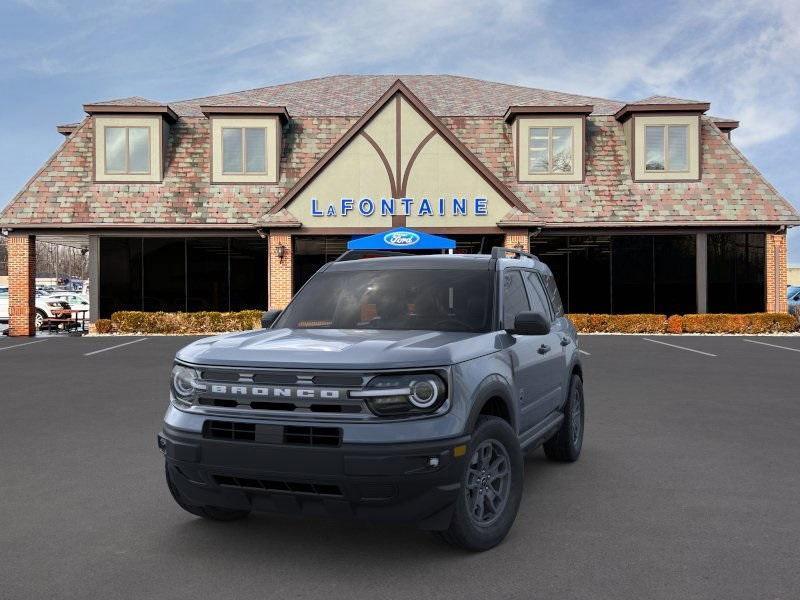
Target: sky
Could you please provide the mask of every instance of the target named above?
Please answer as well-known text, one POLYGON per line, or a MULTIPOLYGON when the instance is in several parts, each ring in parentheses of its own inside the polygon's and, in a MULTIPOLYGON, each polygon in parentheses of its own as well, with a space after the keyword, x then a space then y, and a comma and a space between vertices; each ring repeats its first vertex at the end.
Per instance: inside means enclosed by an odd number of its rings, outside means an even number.
MULTIPOLYGON (((447 73, 534 87, 629 101, 656 94, 711 102, 711 114, 741 121, 732 139, 764 175, 795 207, 800 205, 800 52, 800 0, 743 0, 588 2, 537 0, 468 0, 454 3, 437 0, 335 2, 296 0, 289 2, 238 0, 6 0, 0 1, 0 127, 0 207, 4 207, 64 139, 55 130, 56 124, 80 121, 84 103, 128 96, 141 96, 165 102, 341 73, 447 73)), ((789 263, 800 264, 800 230, 789 231, 789 263)))

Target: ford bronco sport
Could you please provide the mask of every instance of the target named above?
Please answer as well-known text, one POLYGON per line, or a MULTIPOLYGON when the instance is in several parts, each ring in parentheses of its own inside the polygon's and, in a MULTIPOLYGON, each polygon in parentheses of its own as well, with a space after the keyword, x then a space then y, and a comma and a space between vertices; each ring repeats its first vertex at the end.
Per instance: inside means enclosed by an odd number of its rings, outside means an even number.
POLYGON ((437 532, 448 542, 472 550, 485 550, 501 542, 513 525, 523 493, 523 453, 543 444, 546 456, 557 461, 574 462, 581 452, 584 418, 582 375, 575 328, 565 316, 551 271, 531 254, 495 247, 490 255, 421 255, 353 259, 347 254, 324 266, 305 284, 285 310, 264 313, 264 329, 200 339, 177 352, 171 379, 170 402, 157 444, 166 457, 166 481, 176 502, 190 513, 214 520, 235 520, 255 510, 409 522, 437 532))

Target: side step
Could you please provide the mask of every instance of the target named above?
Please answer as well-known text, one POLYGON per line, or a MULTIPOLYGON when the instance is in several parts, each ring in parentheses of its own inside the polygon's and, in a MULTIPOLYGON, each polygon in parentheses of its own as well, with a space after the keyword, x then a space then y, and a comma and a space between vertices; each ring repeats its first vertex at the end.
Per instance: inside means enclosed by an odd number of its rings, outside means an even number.
POLYGON ((546 441, 561 425, 564 419, 563 413, 559 412, 553 412, 541 423, 537 426, 521 435, 520 441, 520 445, 523 451, 531 450, 537 447, 546 441))

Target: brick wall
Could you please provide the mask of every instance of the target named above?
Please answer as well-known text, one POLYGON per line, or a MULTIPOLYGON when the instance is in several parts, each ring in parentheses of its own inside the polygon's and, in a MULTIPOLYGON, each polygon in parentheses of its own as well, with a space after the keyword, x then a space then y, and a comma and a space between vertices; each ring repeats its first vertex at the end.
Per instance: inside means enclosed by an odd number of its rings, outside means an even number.
POLYGON ((517 248, 527 252, 531 251, 530 250, 528 230, 526 229, 521 229, 517 230, 507 230, 505 233, 504 247, 513 249, 517 248))
POLYGON ((292 267, 293 262, 292 249, 292 236, 289 232, 274 231, 269 233, 268 256, 268 283, 269 295, 268 304, 270 309, 283 309, 291 300, 293 288, 292 267), (281 260, 276 254, 277 249, 281 244, 284 248, 284 255, 281 260))
POLYGON ((9 335, 14 336, 28 336, 35 335, 35 327, 34 318, 36 258, 35 245, 35 236, 11 234, 8 238, 9 303, 9 335))
POLYGON ((766 293, 765 310, 769 312, 788 312, 788 307, 786 294, 787 282, 787 255, 786 234, 767 234, 765 252, 765 289, 766 293))

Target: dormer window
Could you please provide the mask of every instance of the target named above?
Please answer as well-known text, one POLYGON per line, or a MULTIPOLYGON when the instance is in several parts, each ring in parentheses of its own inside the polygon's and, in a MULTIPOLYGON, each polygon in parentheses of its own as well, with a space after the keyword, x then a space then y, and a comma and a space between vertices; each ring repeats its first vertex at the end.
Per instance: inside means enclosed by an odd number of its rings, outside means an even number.
POLYGON ((686 172, 689 168, 689 149, 688 145, 689 133, 689 125, 645 125, 645 171, 674 172, 686 172))
POLYGON ((104 164, 105 174, 110 175, 147 174, 150 172, 150 127, 136 126, 132 127, 108 126, 104 128, 105 142, 105 159, 104 164))
POLYGON ((573 146, 574 127, 537 127, 529 127, 528 171, 529 175, 544 174, 572 174, 574 165, 573 146))
POLYGON ((169 133, 169 123, 174 123, 179 117, 166 105, 137 98, 135 103, 114 102, 84 105, 84 110, 92 117, 94 149, 94 180, 99 183, 160 183, 163 177, 165 148, 169 133))
POLYGON ((285 107, 253 106, 216 106, 201 106, 201 111, 209 118, 211 138, 211 182, 216 184, 235 183, 276 183, 280 178, 279 164, 280 166, 282 125, 290 119, 285 107))
POLYGON ((584 150, 586 126, 586 118, 593 110, 592 105, 554 106, 510 106, 505 115, 504 120, 510 124, 515 151, 515 164, 518 181, 526 183, 579 183, 583 181, 584 173, 584 150))

